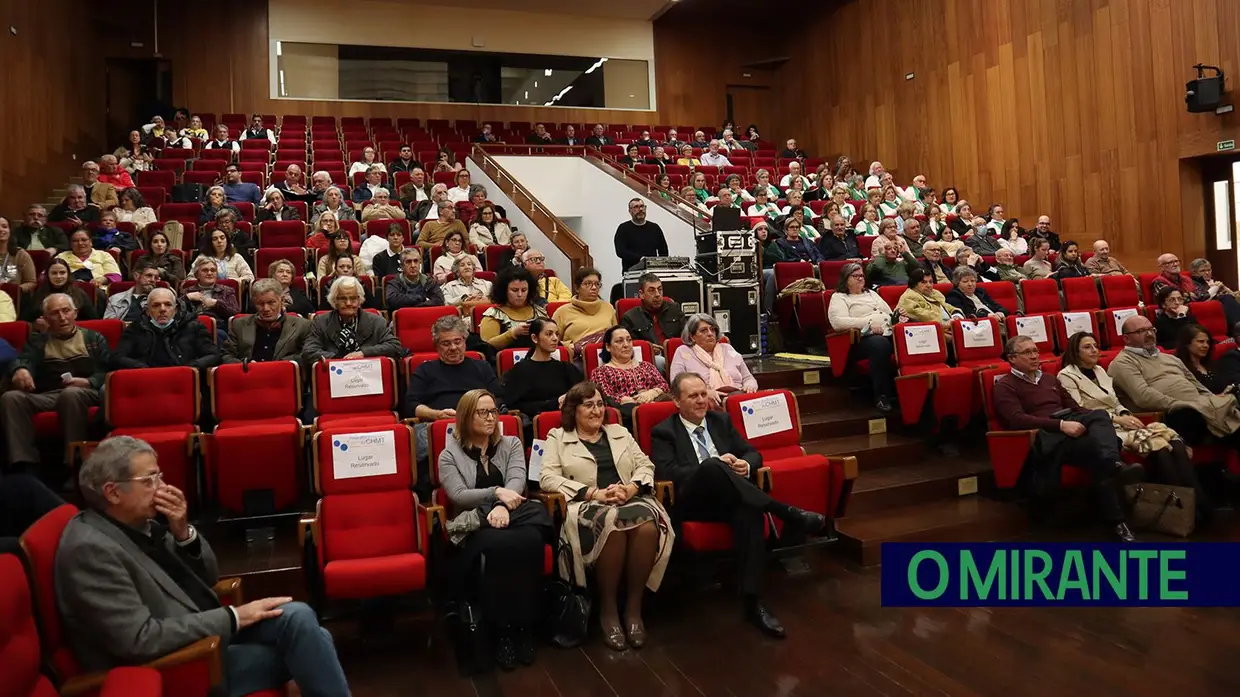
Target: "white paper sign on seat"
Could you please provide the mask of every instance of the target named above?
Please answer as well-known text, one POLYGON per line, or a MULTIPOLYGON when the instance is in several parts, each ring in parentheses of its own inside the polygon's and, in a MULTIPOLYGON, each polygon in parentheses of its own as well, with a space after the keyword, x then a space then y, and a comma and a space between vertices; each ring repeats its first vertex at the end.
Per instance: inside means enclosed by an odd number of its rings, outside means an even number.
POLYGON ((1093 333, 1093 325, 1091 313, 1085 312, 1066 312, 1062 315, 1064 320, 1066 337, 1070 338, 1077 333, 1084 332, 1089 333, 1093 333))
POLYGON ((912 356, 939 353, 939 327, 927 325, 917 326, 903 325, 907 353, 912 356))
POLYGON ((532 442, 528 464, 527 475, 527 481, 540 481, 541 463, 546 451, 546 441, 541 439, 536 439, 532 442))
POLYGON ((1127 308, 1125 309, 1112 310, 1111 313, 1115 328, 1116 334, 1122 336, 1123 332, 1123 324, 1128 318, 1138 314, 1137 308, 1127 308))
POLYGON ((332 449, 332 460, 333 472, 336 479, 343 479, 396 474, 397 468, 394 433, 390 431, 340 434, 333 436, 332 449))
POLYGON ((1029 337, 1038 343, 1043 343, 1049 341, 1045 317, 1038 315, 1039 316, 1021 317, 1017 317, 1015 321, 1017 331, 1017 335, 1029 337))
POLYGON ((994 326, 992 322, 987 321, 971 322, 965 321, 961 323, 963 335, 962 340, 964 348, 974 349, 979 348, 989 348, 995 346, 994 326))
POLYGON ((751 439, 792 430, 793 426, 788 403, 786 396, 781 393, 753 399, 746 400, 741 407, 744 431, 746 438, 751 439))
POLYGON ((383 394, 383 361, 377 358, 368 359, 333 361, 328 364, 330 394, 332 398, 339 398, 383 394))

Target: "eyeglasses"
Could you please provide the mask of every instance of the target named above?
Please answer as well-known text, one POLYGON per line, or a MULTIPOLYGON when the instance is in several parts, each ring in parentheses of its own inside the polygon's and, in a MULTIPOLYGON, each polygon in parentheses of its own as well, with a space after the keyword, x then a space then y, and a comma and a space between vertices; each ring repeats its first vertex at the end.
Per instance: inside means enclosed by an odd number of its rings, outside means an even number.
POLYGON ((476 409, 474 414, 485 419, 495 418, 499 415, 499 410, 494 408, 488 409, 476 409))
POLYGON ((157 484, 163 481, 163 472, 157 472, 150 475, 139 477, 134 477, 127 480, 122 480, 122 482, 140 482, 149 487, 153 487, 157 484))
POLYGON ((1032 348, 1020 351, 1016 351, 1012 352, 1012 355, 1021 356, 1030 356, 1037 355, 1041 352, 1036 348, 1032 348))
POLYGON ((540 263, 545 261, 545 256, 531 256, 524 259, 528 262, 535 262, 540 263))
POLYGON ((591 400, 591 401, 582 402, 581 406, 586 409, 591 410, 600 410, 604 409, 605 405, 603 401, 599 400, 591 400))
POLYGON ((601 288, 601 281, 582 281, 580 284, 581 287, 586 288, 601 288))

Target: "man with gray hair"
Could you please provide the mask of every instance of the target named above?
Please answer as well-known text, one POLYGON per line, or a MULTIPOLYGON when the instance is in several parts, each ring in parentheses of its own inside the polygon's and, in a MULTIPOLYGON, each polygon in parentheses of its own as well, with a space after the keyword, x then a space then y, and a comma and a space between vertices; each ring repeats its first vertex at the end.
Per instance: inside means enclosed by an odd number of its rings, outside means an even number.
MULTIPOLYGON (((89 408, 100 404, 100 392, 113 360, 107 341, 100 333, 76 326, 77 311, 71 296, 54 292, 43 299, 42 310, 48 331, 30 336, 10 372, 12 389, 0 396, 0 409, 10 465, 36 466, 41 460, 35 441, 34 417, 38 412, 54 411, 58 414, 65 444, 89 439, 89 408)), ((65 447, 65 463, 69 462, 69 451, 65 447)))
POLYGON ((708 145, 708 151, 703 153, 700 157, 700 161, 703 166, 710 167, 718 167, 731 166, 730 161, 726 155, 720 152, 721 148, 720 140, 712 139, 708 145))
POLYGON ((77 225, 85 225, 98 222, 101 211, 99 207, 89 202, 87 190, 81 185, 73 184, 68 187, 64 200, 54 208, 47 219, 52 222, 67 222, 77 225))
POLYGON ((186 307, 178 304, 176 296, 170 289, 156 287, 148 293, 146 311, 136 320, 126 327, 117 346, 116 363, 119 368, 149 368, 186 366, 194 368, 205 374, 206 369, 221 363, 220 351, 211 334, 186 307))
POLYGON ((449 233, 460 232, 467 241, 469 237, 468 231, 463 222, 457 218, 457 210, 454 202, 445 198, 436 203, 438 214, 437 218, 422 223, 417 238, 417 244, 424 250, 429 250, 434 246, 443 244, 449 233))
POLYGON ((222 363, 239 363, 247 361, 299 360, 300 354, 310 330, 310 322, 295 314, 287 314, 283 300, 283 286, 273 278, 266 278, 256 281, 250 288, 250 299, 256 313, 237 318, 230 323, 227 339, 223 347, 222 363))
POLYGON ((385 284, 386 307, 393 313, 400 309, 408 307, 424 307, 441 306, 445 304, 441 288, 435 283, 433 278, 422 272, 422 251, 417 247, 405 247, 401 253, 401 271, 395 278, 385 284))
POLYGON ((235 606, 222 605, 213 587, 219 580, 218 564, 209 544, 188 521, 186 496, 176 487, 164 482, 154 449, 146 442, 126 435, 105 439, 83 464, 77 480, 87 507, 66 524, 54 562, 56 600, 74 656, 85 671, 105 671, 115 667, 145 664, 208 637, 218 637, 226 647, 223 657, 225 694, 238 695, 283 688, 289 679, 296 681, 302 695, 328 697, 348 697, 349 688, 329 634, 319 626, 314 609, 289 597, 270 597, 235 606))
POLYGON ((43 205, 31 204, 26 210, 22 224, 15 227, 12 232, 13 239, 17 247, 30 251, 42 249, 47 251, 53 257, 61 251, 69 248, 68 238, 64 231, 59 227, 47 224, 49 215, 43 205))

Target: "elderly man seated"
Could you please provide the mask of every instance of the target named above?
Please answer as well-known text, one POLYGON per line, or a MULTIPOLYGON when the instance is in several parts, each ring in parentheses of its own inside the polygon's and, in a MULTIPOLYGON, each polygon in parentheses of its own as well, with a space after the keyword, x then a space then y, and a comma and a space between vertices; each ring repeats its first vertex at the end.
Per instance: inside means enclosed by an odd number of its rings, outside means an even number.
POLYGON ((1129 275, 1128 271, 1119 260, 1111 256, 1109 243, 1104 240, 1097 240, 1093 245, 1094 256, 1085 262, 1086 269, 1094 276, 1115 275, 1129 275))
POLYGON ((417 247, 408 247, 403 249, 400 255, 402 272, 385 284, 385 296, 388 309, 393 312, 399 309, 410 307, 424 307, 441 306, 445 304, 442 289, 437 285, 432 277, 422 272, 422 253, 417 247))
POLYGON ((566 302, 572 300, 572 291, 557 277, 546 273, 546 256, 541 252, 532 248, 525 251, 522 257, 524 268, 532 275, 535 280, 538 292, 538 303, 544 305, 551 302, 566 302))
POLYGON ((1155 328, 1144 315, 1136 315, 1126 319, 1122 326, 1125 347, 1109 366, 1108 371, 1124 403, 1135 410, 1165 412, 1163 421, 1192 446, 1207 439, 1211 434, 1233 445, 1240 445, 1240 410, 1232 394, 1215 395, 1197 379, 1178 357, 1158 351, 1155 328))
POLYGON ((362 311, 365 294, 362 283, 354 276, 341 276, 332 283, 328 292, 330 311, 316 316, 302 350, 302 361, 307 367, 321 360, 385 356, 399 360, 406 352, 381 315, 362 311))
POLYGON ((161 279, 159 268, 149 261, 144 260, 135 265, 133 273, 134 286, 109 298, 103 319, 119 319, 129 322, 136 321, 145 311, 149 293, 155 288, 161 279))
POLYGON ((227 339, 223 347, 222 363, 237 363, 248 361, 298 360, 310 331, 311 322, 295 314, 288 313, 283 302, 283 288, 279 281, 269 278, 256 281, 250 288, 250 297, 256 313, 237 318, 230 323, 227 339))
POLYGON ((220 363, 220 351, 209 331, 187 308, 179 305, 175 294, 168 288, 154 288, 149 294, 144 314, 126 327, 118 344, 115 357, 118 368, 146 368, 187 366, 195 368, 204 374, 207 369, 220 363))
MULTIPOLYGON (((26 342, 20 355, 12 364, 10 376, 12 389, 0 396, 0 413, 3 417, 3 431, 7 445, 9 464, 36 466, 40 462, 33 423, 34 414, 46 411, 57 411, 65 444, 89 439, 88 408, 100 405, 100 392, 113 360, 107 341, 101 334, 76 326, 77 310, 70 295, 52 292, 43 300, 42 309, 47 331, 32 335, 26 342)), ((69 463, 69 453, 66 447, 65 461, 69 463)))
POLYGON ((147 663, 208 637, 219 637, 227 647, 222 658, 225 695, 242 695, 262 691, 282 691, 291 678, 304 696, 347 697, 350 691, 328 632, 319 626, 314 609, 288 597, 263 598, 235 606, 223 606, 212 588, 219 580, 218 564, 210 545, 188 521, 186 496, 177 488, 164 483, 154 449, 146 442, 126 435, 105 439, 80 468, 77 480, 87 508, 66 524, 54 562, 56 602, 75 659, 85 671, 105 671, 115 667, 147 663))
POLYGON ((1139 465, 1127 465, 1120 460, 1119 441, 1110 417, 1104 410, 1084 410, 1067 393, 1054 376, 1044 374, 1039 365, 1039 350, 1033 339, 1021 335, 1008 340, 1005 346, 1005 357, 1011 365, 1011 373, 998 379, 994 386, 994 405, 997 418, 1005 429, 1037 429, 1037 440, 1021 472, 1021 485, 1035 497, 1043 497, 1059 488, 1061 467, 1066 463, 1088 470, 1100 518, 1113 529, 1114 536, 1121 542, 1132 542, 1135 538, 1124 521, 1117 484, 1139 480, 1144 472, 1139 465))
MULTIPOLYGON (((1182 275, 1181 270, 1181 263, 1177 255, 1168 253, 1158 256, 1159 275, 1151 283, 1151 291, 1155 297, 1165 288, 1174 288, 1180 291, 1185 303, 1217 301, 1221 304, 1229 327, 1240 321, 1240 304, 1232 294, 1222 291, 1226 288, 1220 281, 1198 282, 1200 266, 1194 271, 1195 275, 1182 275)), ((1194 265, 1203 260, 1195 260, 1194 265)))

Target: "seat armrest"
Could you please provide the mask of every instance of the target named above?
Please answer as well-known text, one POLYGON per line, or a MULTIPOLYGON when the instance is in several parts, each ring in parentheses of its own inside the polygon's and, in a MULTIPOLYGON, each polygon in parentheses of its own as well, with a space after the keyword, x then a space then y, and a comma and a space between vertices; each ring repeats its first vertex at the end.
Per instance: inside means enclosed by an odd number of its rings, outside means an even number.
POLYGON ((547 509, 553 520, 562 520, 566 518, 567 501, 563 494, 556 492, 539 492, 534 495, 547 509))
POLYGON ((143 667, 119 667, 108 671, 104 683, 98 697, 161 697, 163 690, 163 682, 162 675, 156 670, 143 667))
POLYGON ((669 508, 674 505, 675 497, 675 487, 673 482, 669 480, 660 480, 655 482, 655 487, 656 497, 665 508, 669 508))
POLYGON ((857 478, 859 473, 859 468, 856 456, 828 456, 827 459, 830 464, 834 465, 838 465, 842 468, 845 480, 853 480, 857 478))
POLYGON ((757 470, 757 484, 759 488, 768 493, 772 490, 772 473, 769 466, 765 466, 757 470))
MULTIPOLYGON (((175 667, 195 662, 205 661, 210 688, 214 688, 220 684, 222 676, 222 666, 219 651, 221 639, 217 636, 210 636, 193 643, 179 650, 166 655, 146 664, 145 667, 156 669, 175 667)), ((61 697, 76 697, 96 692, 105 684, 108 672, 95 672, 74 677, 64 682, 59 689, 61 697)), ((165 688, 166 693, 176 695, 179 691, 170 685, 165 688)))
POLYGON ((216 594, 224 604, 228 605, 237 606, 245 603, 244 599, 241 579, 237 577, 221 579, 213 588, 216 594))
POLYGON ((443 506, 433 504, 420 507, 424 510, 425 522, 428 531, 432 531, 436 529, 436 521, 438 524, 438 528, 441 533, 446 535, 446 528, 447 522, 446 511, 443 506))
POLYGON ((308 536, 313 540, 314 539, 313 530, 318 521, 316 515, 306 514, 299 519, 297 529, 298 543, 300 547, 304 547, 308 536))

